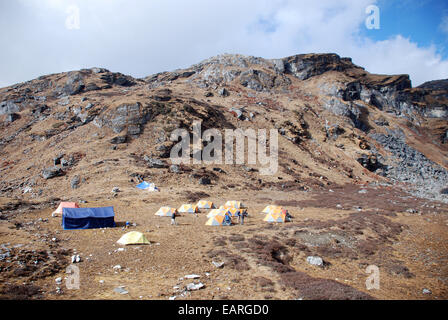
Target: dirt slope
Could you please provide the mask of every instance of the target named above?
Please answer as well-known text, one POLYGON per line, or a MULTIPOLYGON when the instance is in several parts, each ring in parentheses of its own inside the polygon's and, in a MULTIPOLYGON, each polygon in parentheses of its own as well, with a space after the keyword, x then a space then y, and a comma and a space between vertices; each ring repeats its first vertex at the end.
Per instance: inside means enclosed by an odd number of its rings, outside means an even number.
POLYGON ((49 75, 0 90, 0 245, 1 298, 34 298, 57 299, 166 299, 173 296, 190 299, 366 299, 447 299, 446 242, 447 222, 447 107, 445 100, 448 89, 443 81, 412 88, 408 75, 375 75, 334 54, 307 54, 272 60, 238 55, 224 55, 213 57, 187 69, 161 73, 140 79, 98 68, 49 75), (207 129, 274 129, 278 131, 278 171, 272 175, 261 175, 262 164, 184 164, 174 167, 169 158, 174 142, 169 139, 174 129, 184 128, 190 130, 195 121, 202 121, 202 133, 207 129), (179 217, 180 226, 172 227, 167 220, 153 215, 163 205, 176 206, 203 198, 212 200, 219 205, 228 200, 241 200, 248 206, 249 218, 245 225, 226 228, 205 227, 206 215, 179 217), (83 206, 114 206, 119 228, 104 230, 62 231, 59 218, 52 218, 51 213, 60 201, 78 201, 83 206), (55 278, 63 276, 74 250, 81 255, 81 289, 56 292, 55 278), (116 242, 125 231, 121 227, 128 220, 138 225, 131 228, 145 233, 152 242, 150 246, 129 247, 119 252, 116 242), (267 204, 278 204, 287 208, 294 217, 293 222, 282 225, 267 225, 259 213, 267 204), (377 264, 381 273, 381 290, 367 290, 365 268, 377 264), (188 280, 178 279, 192 273, 199 274, 205 289, 183 294, 188 280), (156 183, 160 193, 146 193, 134 187, 143 180, 156 183), (306 263, 307 256, 320 256, 325 262, 323 269, 306 263), (128 295, 119 295, 113 289, 125 285, 128 295), (212 261, 224 261, 223 269, 214 268, 212 261), (122 265, 121 271, 113 271, 114 265, 122 265), (429 289, 432 294, 423 294, 423 289, 429 289), (117 186, 121 192, 110 192, 117 186))

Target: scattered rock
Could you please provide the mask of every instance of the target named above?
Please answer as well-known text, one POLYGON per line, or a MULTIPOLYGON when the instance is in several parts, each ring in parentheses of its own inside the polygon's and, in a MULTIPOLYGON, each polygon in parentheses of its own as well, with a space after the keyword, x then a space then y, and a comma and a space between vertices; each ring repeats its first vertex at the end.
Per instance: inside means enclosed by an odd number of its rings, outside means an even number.
POLYGON ((148 167, 153 168, 165 168, 169 166, 162 160, 149 157, 145 155, 144 158, 148 166, 148 167))
POLYGON ((15 113, 20 111, 20 110, 19 106, 12 101, 5 101, 0 103, 0 115, 10 114, 15 113))
POLYGON ((199 184, 202 185, 209 185, 211 184, 211 180, 210 179, 206 177, 203 177, 199 179, 199 184))
POLYGON ((63 154, 60 154, 53 158, 54 167, 55 166, 59 165, 61 164, 61 160, 64 156, 66 154, 61 153, 63 154))
POLYGON ((233 114, 237 119, 244 120, 245 118, 243 114, 243 110, 241 109, 235 108, 233 107, 229 109, 229 112, 233 114))
POLYGON ((62 176, 64 173, 62 169, 57 167, 51 167, 43 170, 42 173, 43 178, 48 180, 59 176, 62 176))
POLYGON ((113 193, 117 193, 121 191, 120 190, 118 187, 114 187, 111 192, 113 193))
POLYGON ((5 123, 11 123, 19 119, 20 117, 20 115, 16 113, 12 113, 8 114, 5 121, 7 122, 5 123))
POLYGON ((127 142, 127 136, 123 136, 123 135, 121 136, 117 136, 111 139, 110 142, 112 144, 123 144, 127 142))
POLYGON ((358 162, 369 171, 374 172, 378 170, 378 169, 382 169, 384 167, 378 160, 376 155, 374 154, 367 155, 363 154, 360 158, 357 159, 358 162))
POLYGON ((124 74, 118 73, 114 73, 108 72, 103 74, 100 78, 108 84, 111 85, 117 85, 127 87, 133 86, 136 84, 132 77, 123 75, 124 74))
POLYGON ((212 261, 212 264, 217 268, 223 268, 224 264, 224 262, 218 262, 212 261))
POLYGON ((220 88, 218 92, 219 96, 224 97, 226 97, 230 95, 229 91, 225 88, 220 88))
POLYGON ((124 289, 124 286, 119 286, 121 287, 114 288, 114 291, 120 294, 128 294, 128 291, 124 289))
POLYGON ((62 106, 65 106, 69 104, 70 102, 70 98, 68 96, 64 96, 66 97, 62 97, 59 101, 58 104, 62 106))
POLYGON ((378 125, 379 126, 389 126, 389 122, 383 117, 381 117, 379 118, 374 120, 374 123, 378 125))
POLYGON ((317 256, 308 256, 306 260, 309 264, 317 266, 321 266, 321 268, 324 264, 324 262, 322 258, 317 256))
POLYGON ((201 283, 196 284, 194 283, 190 283, 186 285, 186 290, 188 291, 192 291, 199 290, 205 287, 205 285, 201 283))
POLYGON ((72 263, 77 263, 81 262, 81 257, 78 255, 73 255, 71 258, 72 263))
POLYGON ((180 167, 178 165, 174 165, 174 164, 170 166, 169 171, 173 173, 179 174, 181 171, 180 167))
POLYGON ((80 181, 80 177, 77 175, 73 177, 70 183, 72 189, 78 189, 79 187, 80 181))

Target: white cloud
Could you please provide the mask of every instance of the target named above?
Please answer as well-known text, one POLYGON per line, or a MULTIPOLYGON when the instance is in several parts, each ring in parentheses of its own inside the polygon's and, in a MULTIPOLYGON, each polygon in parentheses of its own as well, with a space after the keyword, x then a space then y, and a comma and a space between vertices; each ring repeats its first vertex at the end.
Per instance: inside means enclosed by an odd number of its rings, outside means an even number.
POLYGON ((350 49, 356 56, 353 61, 371 71, 373 70, 377 73, 388 74, 410 74, 414 87, 426 81, 446 78, 448 74, 448 61, 441 58, 434 46, 423 48, 419 47, 408 39, 401 36, 397 36, 388 40, 375 42, 371 41, 366 41, 363 45, 354 47, 350 49))
POLYGON ((316 0, 229 0, 222 2, 207 0, 176 0, 154 1, 126 0, 22 0, 4 2, 0 6, 0 38, 5 45, 0 52, 0 81, 10 84, 31 79, 45 74, 95 66, 99 66, 140 77, 154 73, 188 66, 211 56, 226 52, 247 54, 271 58, 278 58, 300 53, 317 52, 333 52, 353 58, 354 62, 375 73, 409 73, 415 86, 429 80, 447 77, 447 63, 438 56, 434 47, 421 48, 407 39, 397 36, 386 41, 376 42, 360 37, 360 30, 365 27, 366 7, 377 2, 370 0, 316 0), (80 30, 66 30, 65 25, 67 17, 66 9, 71 5, 77 5, 80 10, 80 30))

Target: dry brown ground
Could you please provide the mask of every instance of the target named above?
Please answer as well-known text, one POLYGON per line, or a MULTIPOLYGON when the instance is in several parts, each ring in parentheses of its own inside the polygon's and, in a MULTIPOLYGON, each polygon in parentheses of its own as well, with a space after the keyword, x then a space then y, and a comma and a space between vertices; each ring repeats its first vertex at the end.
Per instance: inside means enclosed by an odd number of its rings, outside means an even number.
MULTIPOLYGON (((8 248, 21 243, 19 250, 52 250, 69 249, 69 254, 62 259, 61 268, 49 276, 30 280, 30 274, 17 276, 18 263, 1 261, 1 298, 15 298, 13 284, 33 284, 43 290, 43 295, 31 297, 49 299, 166 299, 177 294, 177 299, 311 299, 330 298, 345 299, 373 297, 379 299, 446 299, 448 295, 448 275, 447 262, 448 226, 447 205, 429 204, 417 199, 404 199, 406 195, 379 187, 367 187, 368 193, 360 197, 358 185, 322 192, 283 192, 268 190, 246 193, 236 191, 228 193, 226 197, 211 195, 210 199, 219 205, 230 199, 242 200, 249 208, 249 216, 244 226, 218 227, 205 226, 205 212, 196 217, 187 214, 178 219, 179 226, 171 226, 169 218, 157 218, 154 214, 161 205, 179 206, 185 201, 176 190, 148 193, 125 187, 117 198, 98 202, 90 201, 82 206, 114 206, 119 227, 112 229, 65 231, 60 226, 61 218, 51 218, 52 207, 42 210, 25 210, 8 220, 0 220, 0 243, 9 243, 8 248), (74 249, 84 260, 78 264, 82 282, 79 290, 68 290, 62 284, 63 294, 56 294, 55 277, 65 277, 65 267, 68 263, 74 249), (285 204, 295 218, 292 223, 268 225, 259 212, 269 203, 285 204), (136 223, 130 230, 142 231, 150 241, 151 245, 127 246, 124 251, 116 251, 120 246, 115 242, 127 231, 121 227, 125 221, 136 223), (367 290, 365 284, 368 275, 364 271, 370 263, 380 267, 380 290, 367 290), (184 297, 179 296, 186 284, 193 280, 178 280, 188 274, 198 274, 205 288, 192 292, 184 297), (324 269, 310 265, 306 261, 307 255, 320 255, 328 264, 324 269), (129 294, 121 295, 113 291, 117 286, 124 286, 129 294), (222 269, 214 268, 212 260, 226 262, 222 269), (405 208, 416 208, 420 213, 408 213, 405 208), (423 288, 431 289, 432 295, 422 293, 423 288), (114 271, 114 265, 122 265, 121 271, 114 271), (40 218, 49 218, 48 222, 36 221, 40 218), (356 210, 355 202, 362 207, 361 211, 356 210), (59 240, 55 243, 50 239, 54 237, 59 240), (182 290, 176 293, 175 285, 182 290)), ((2 206, 9 202, 2 199, 2 206)))
MULTIPOLYGON (((0 261, 0 298, 95 299, 166 299, 176 294, 179 299, 358 299, 371 297, 381 299, 444 299, 448 298, 447 242, 448 234, 447 205, 416 199, 398 191, 398 187, 366 187, 367 193, 358 193, 367 182, 387 180, 364 169, 356 160, 360 154, 368 152, 359 147, 363 138, 375 145, 364 133, 322 107, 319 84, 347 79, 334 71, 302 82, 292 78, 290 88, 257 93, 234 83, 226 86, 231 92, 230 97, 204 97, 205 91, 183 79, 165 83, 161 89, 173 90, 171 101, 163 106, 172 110, 173 116, 161 114, 147 124, 139 137, 112 149, 110 141, 115 135, 109 127, 98 128, 91 123, 69 131, 69 124, 55 118, 55 113, 67 111, 51 93, 52 89, 42 92, 53 115, 26 127, 35 118, 27 107, 20 113, 21 119, 5 125, 1 117, 2 147, 0 151, 0 243, 12 249, 12 257, 0 261), (260 128, 287 127, 285 119, 299 125, 299 114, 307 124, 311 137, 296 145, 284 137, 279 137, 279 171, 273 176, 262 176, 255 172, 246 172, 241 166, 219 165, 226 173, 213 171, 213 166, 185 166, 180 174, 170 173, 168 169, 148 168, 142 156, 154 154, 157 159, 156 144, 161 132, 170 133, 180 119, 189 123, 194 117, 184 109, 186 103, 199 113, 220 112, 207 119, 221 128, 260 128), (249 208, 250 217, 244 226, 220 227, 205 226, 206 215, 179 217, 179 226, 171 227, 169 219, 153 216, 159 207, 167 205, 176 207, 198 197, 209 199, 220 205, 227 200, 242 200, 249 208), (119 227, 114 229, 62 231, 60 218, 52 218, 51 213, 60 201, 89 201, 81 206, 114 206, 119 227), (62 277, 75 249, 84 261, 78 264, 81 274, 81 290, 65 290, 61 295, 56 293, 55 278, 62 277), (138 224, 130 229, 143 232, 152 243, 146 246, 126 247, 124 251, 115 251, 120 247, 116 242, 126 231, 121 227, 126 220, 138 224), (265 206, 273 203, 285 206, 294 217, 293 223, 267 225, 259 213, 265 206), (78 158, 76 164, 66 169, 64 176, 49 180, 41 178, 42 169, 53 165, 53 158, 61 153, 78 158), (181 298, 173 287, 183 288, 190 281, 178 279, 192 273, 199 274, 206 287, 181 298), (366 267, 373 264, 380 268, 380 290, 366 290, 366 267), (146 193, 136 189, 136 173, 160 187, 161 193, 146 193), (326 120, 345 129, 345 133, 335 140, 327 139, 323 130, 326 120), (228 112, 229 108, 241 106, 256 115, 252 121, 239 121, 228 112), (308 255, 320 255, 327 263, 325 269, 312 266, 305 261, 308 255), (198 184, 198 175, 214 175, 211 186, 201 188, 198 184), (69 182, 77 174, 81 179, 80 189, 72 189, 69 182), (120 295, 113 290, 123 285, 130 294, 120 295), (215 269, 212 260, 225 262, 224 269, 215 269), (110 192, 116 185, 122 190, 115 198, 110 192), (32 191, 24 194, 23 187, 32 184, 32 191), (58 131, 44 139, 37 139, 54 130, 58 131), (118 273, 112 269, 118 264, 124 267, 118 273), (424 288, 430 289, 433 294, 422 294, 424 288), (416 213, 406 212, 414 208, 416 213)), ((139 101, 144 105, 154 102, 152 97, 158 90, 140 82, 130 90, 117 87, 70 96, 70 108, 93 103, 96 109, 111 112, 122 103, 130 104, 139 101)), ((386 132, 372 120, 383 116, 393 129, 402 128, 409 144, 446 168, 446 149, 431 142, 445 124, 438 124, 435 133, 424 129, 435 125, 430 121, 417 132, 407 127, 407 122, 369 106, 368 123, 375 132, 386 132)), ((66 74, 47 76, 62 86, 68 78, 66 74)), ((2 100, 13 99, 17 93, 13 90, 2 95, 2 100)), ((85 80, 98 81, 97 75, 85 80)))

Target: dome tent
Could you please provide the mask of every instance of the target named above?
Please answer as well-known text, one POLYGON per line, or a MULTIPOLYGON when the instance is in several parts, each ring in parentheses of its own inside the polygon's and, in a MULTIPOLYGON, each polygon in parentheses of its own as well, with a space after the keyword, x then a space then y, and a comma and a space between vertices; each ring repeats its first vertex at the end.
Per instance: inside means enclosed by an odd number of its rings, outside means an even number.
POLYGON ((52 214, 53 217, 60 216, 58 215, 62 215, 63 211, 63 208, 79 208, 79 205, 75 202, 61 202, 58 207, 52 214))
POLYGON ((144 235, 143 233, 135 231, 133 231, 125 234, 116 242, 122 245, 133 245, 150 244, 150 243, 144 235))

